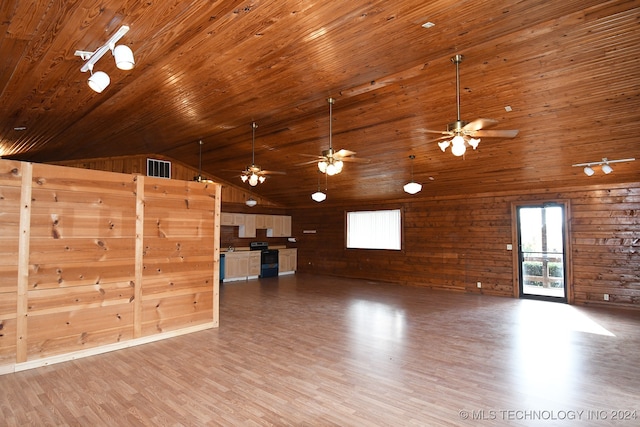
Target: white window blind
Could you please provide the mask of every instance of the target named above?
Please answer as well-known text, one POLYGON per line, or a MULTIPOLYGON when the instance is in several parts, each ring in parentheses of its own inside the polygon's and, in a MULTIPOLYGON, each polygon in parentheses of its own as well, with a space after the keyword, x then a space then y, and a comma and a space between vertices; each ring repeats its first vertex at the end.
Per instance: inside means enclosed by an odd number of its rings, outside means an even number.
POLYGON ((347 248, 401 250, 401 212, 398 208, 394 210, 361 211, 347 212, 347 248))

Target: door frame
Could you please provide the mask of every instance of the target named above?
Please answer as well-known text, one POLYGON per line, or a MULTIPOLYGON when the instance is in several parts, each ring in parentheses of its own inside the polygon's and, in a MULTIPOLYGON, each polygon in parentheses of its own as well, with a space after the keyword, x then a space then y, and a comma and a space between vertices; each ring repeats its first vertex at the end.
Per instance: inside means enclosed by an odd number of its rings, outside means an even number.
POLYGON ((512 253, 513 293, 514 298, 520 298, 520 272, 518 224, 518 208, 523 207, 540 207, 548 204, 561 206, 564 210, 564 223, 563 230, 565 266, 565 277, 566 303, 571 305, 574 304, 572 256, 571 241, 571 225, 572 219, 569 200, 557 199, 546 199, 542 200, 534 200, 511 202, 512 253))

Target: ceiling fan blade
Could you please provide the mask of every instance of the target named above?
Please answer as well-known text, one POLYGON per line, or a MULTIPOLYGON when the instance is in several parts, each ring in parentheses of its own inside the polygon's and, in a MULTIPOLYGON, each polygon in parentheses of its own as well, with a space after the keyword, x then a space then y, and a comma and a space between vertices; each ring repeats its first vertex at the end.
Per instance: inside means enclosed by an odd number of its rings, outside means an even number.
POLYGON ((372 161, 369 159, 353 157, 340 157, 339 160, 341 160, 345 162, 352 162, 365 163, 369 163, 372 161))
POLYGON ((295 166, 300 166, 317 163, 324 158, 321 156, 314 156, 312 157, 316 157, 316 159, 299 163, 296 163, 295 166))
POLYGON ((465 125, 462 129, 466 131, 475 131, 486 128, 494 126, 499 122, 496 120, 483 118, 479 118, 465 125))
POLYGON ((474 132, 471 136, 483 138, 482 137, 492 138, 490 137, 501 138, 513 138, 517 136, 520 130, 479 130, 474 132))
POLYGON ((280 171, 273 171, 263 170, 259 172, 258 175, 286 175, 286 172, 280 171))
POLYGON ((419 129, 415 129, 414 132, 425 133, 433 133, 445 135, 449 136, 453 136, 453 133, 449 131, 440 131, 422 128, 417 128, 419 129))
POLYGON ((356 152, 344 149, 340 149, 340 150, 334 153, 334 157, 339 157, 344 158, 350 156, 352 156, 356 154, 356 152))

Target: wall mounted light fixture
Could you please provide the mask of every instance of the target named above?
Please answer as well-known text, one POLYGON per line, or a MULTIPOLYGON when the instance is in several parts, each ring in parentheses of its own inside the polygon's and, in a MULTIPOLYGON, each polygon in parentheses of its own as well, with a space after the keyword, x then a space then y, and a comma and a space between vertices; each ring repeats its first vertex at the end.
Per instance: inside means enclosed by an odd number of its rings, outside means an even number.
POLYGON ((105 72, 99 71, 93 72, 95 64, 106 52, 111 51, 115 59, 116 65, 119 69, 126 70, 131 70, 135 65, 133 53, 129 47, 125 45, 115 45, 129 30, 129 26, 124 25, 103 45, 93 52, 77 50, 74 55, 79 57, 86 62, 81 68, 81 72, 85 72, 89 71, 92 74, 88 80, 88 85, 96 92, 101 93, 110 83, 110 78, 105 72))
POLYGON ((635 158, 631 158, 615 160, 610 160, 606 158, 603 158, 602 161, 573 164, 572 167, 584 167, 583 171, 587 176, 591 176, 595 174, 595 169, 594 171, 593 166, 601 166, 601 171, 605 174, 609 174, 613 172, 613 168, 609 164, 614 163, 628 162, 635 161, 635 158))

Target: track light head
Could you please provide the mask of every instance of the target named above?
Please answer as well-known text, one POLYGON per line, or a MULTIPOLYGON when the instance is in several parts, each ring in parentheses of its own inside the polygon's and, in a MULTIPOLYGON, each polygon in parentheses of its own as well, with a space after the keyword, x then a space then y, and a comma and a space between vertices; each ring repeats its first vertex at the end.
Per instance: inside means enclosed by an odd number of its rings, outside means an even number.
POLYGON ((125 70, 130 70, 134 68, 135 64, 134 56, 132 50, 128 46, 124 45, 118 45, 113 49, 112 53, 115 59, 116 65, 118 69, 125 70))
POLYGON ((589 166, 585 166, 584 171, 583 169, 584 173, 588 176, 590 176, 594 175, 595 171, 589 166))
POLYGON ((606 163, 602 165, 601 169, 604 174, 610 174, 613 170, 611 166, 607 163, 606 163))
POLYGON ((100 71, 95 72, 97 73, 92 73, 88 80, 88 84, 91 89, 98 93, 103 92, 110 83, 110 79, 107 73, 100 71))

